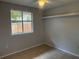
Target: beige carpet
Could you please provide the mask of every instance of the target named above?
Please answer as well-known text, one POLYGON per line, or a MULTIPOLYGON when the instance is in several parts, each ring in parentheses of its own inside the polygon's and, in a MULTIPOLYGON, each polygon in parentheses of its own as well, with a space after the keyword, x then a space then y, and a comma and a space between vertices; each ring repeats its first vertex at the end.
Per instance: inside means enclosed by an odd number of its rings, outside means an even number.
POLYGON ((12 55, 4 58, 2 59, 79 59, 79 58, 71 55, 63 52, 59 50, 52 48, 46 45, 41 45, 41 46, 27 50, 23 52, 12 55))

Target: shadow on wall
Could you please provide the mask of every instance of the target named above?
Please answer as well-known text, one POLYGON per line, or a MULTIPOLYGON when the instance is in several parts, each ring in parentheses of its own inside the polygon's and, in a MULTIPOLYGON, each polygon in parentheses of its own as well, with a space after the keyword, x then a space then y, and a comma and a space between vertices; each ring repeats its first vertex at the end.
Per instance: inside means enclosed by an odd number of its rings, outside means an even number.
POLYGON ((58 48, 68 51, 69 51, 78 55, 79 55, 79 16, 68 16, 66 17, 60 17, 56 18, 46 19, 49 20, 45 22, 45 26, 48 39, 47 42, 48 40, 50 45, 51 44, 53 43, 57 49, 58 48))

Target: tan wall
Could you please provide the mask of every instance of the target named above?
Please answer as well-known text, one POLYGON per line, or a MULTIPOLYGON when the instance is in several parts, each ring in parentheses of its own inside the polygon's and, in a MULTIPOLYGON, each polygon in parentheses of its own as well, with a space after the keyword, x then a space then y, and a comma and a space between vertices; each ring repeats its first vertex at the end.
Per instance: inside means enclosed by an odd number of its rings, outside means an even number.
MULTIPOLYGON (((47 36, 47 42, 53 46, 53 43, 57 49, 58 48, 59 48, 63 50, 68 51, 77 55, 79 55, 79 15, 74 15, 76 16, 70 16, 60 17, 50 18, 45 20, 44 23, 45 23, 45 27, 47 35, 46 38, 47 36)), ((66 13, 70 13, 73 12, 71 13, 78 12, 79 12, 79 2, 75 2, 77 3, 73 3, 68 5, 61 6, 55 9, 51 9, 47 10, 45 15, 56 15, 64 13, 68 12, 66 13)))
POLYGON ((46 16, 51 15, 56 15, 69 13, 75 12, 79 12, 79 1, 75 2, 64 5, 54 8, 51 8, 43 12, 45 13, 42 15, 46 16))
POLYGON ((42 43, 44 40, 43 31, 44 33, 43 28, 43 23, 41 17, 41 13, 42 15, 41 11, 35 8, 33 8, 25 6, 18 5, 6 3, 0 2, 0 56, 4 56, 4 55, 17 51, 27 48, 28 48, 35 45, 42 43), (22 10, 25 11, 29 11, 33 13, 33 26, 34 32, 32 33, 28 33, 30 34, 25 33, 21 35, 22 34, 18 35, 13 35, 15 36, 11 35, 11 26, 10 13, 11 8, 12 9, 22 10))

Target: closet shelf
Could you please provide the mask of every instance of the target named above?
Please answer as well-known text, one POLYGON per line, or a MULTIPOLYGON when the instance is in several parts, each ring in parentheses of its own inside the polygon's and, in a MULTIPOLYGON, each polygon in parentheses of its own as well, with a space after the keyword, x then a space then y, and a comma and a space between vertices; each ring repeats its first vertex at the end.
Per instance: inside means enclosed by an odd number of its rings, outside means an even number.
POLYGON ((79 15, 79 11, 78 13, 72 13, 62 14, 58 15, 48 16, 43 17, 43 19, 52 18, 56 17, 60 17, 71 16, 79 15))

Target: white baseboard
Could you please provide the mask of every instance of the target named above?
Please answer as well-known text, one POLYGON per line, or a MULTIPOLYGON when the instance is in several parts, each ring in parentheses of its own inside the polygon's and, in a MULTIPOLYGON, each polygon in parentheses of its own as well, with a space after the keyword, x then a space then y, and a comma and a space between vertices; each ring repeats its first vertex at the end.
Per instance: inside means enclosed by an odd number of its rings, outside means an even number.
POLYGON ((79 55, 69 51, 59 48, 56 48, 66 53, 70 54, 74 56, 79 57, 79 55))
POLYGON ((66 53, 70 54, 74 56, 79 57, 79 55, 66 50, 56 47, 55 47, 50 44, 44 43, 51 47, 53 47, 66 53))
POLYGON ((9 56, 13 54, 19 53, 26 50, 36 47, 37 47, 44 44, 45 43, 39 43, 41 44, 37 44, 28 48, 23 49, 12 53, 2 56, 0 56, 0 59, 4 58, 5 57, 9 56))
POLYGON ((48 43, 43 43, 51 47, 55 47, 54 46, 48 43))
MULTIPOLYGON (((45 43, 41 43, 36 45, 35 45, 28 48, 26 48, 22 50, 17 51, 6 55, 0 57, 0 59, 4 58, 5 57, 9 56, 13 54, 19 53, 26 50, 36 47, 40 46, 41 45, 45 44, 51 47, 53 47, 55 46, 53 46, 50 44, 45 43)), ((70 54, 74 56, 79 57, 79 55, 76 54, 66 50, 59 48, 55 47, 57 49, 58 49, 66 53, 70 54)))

